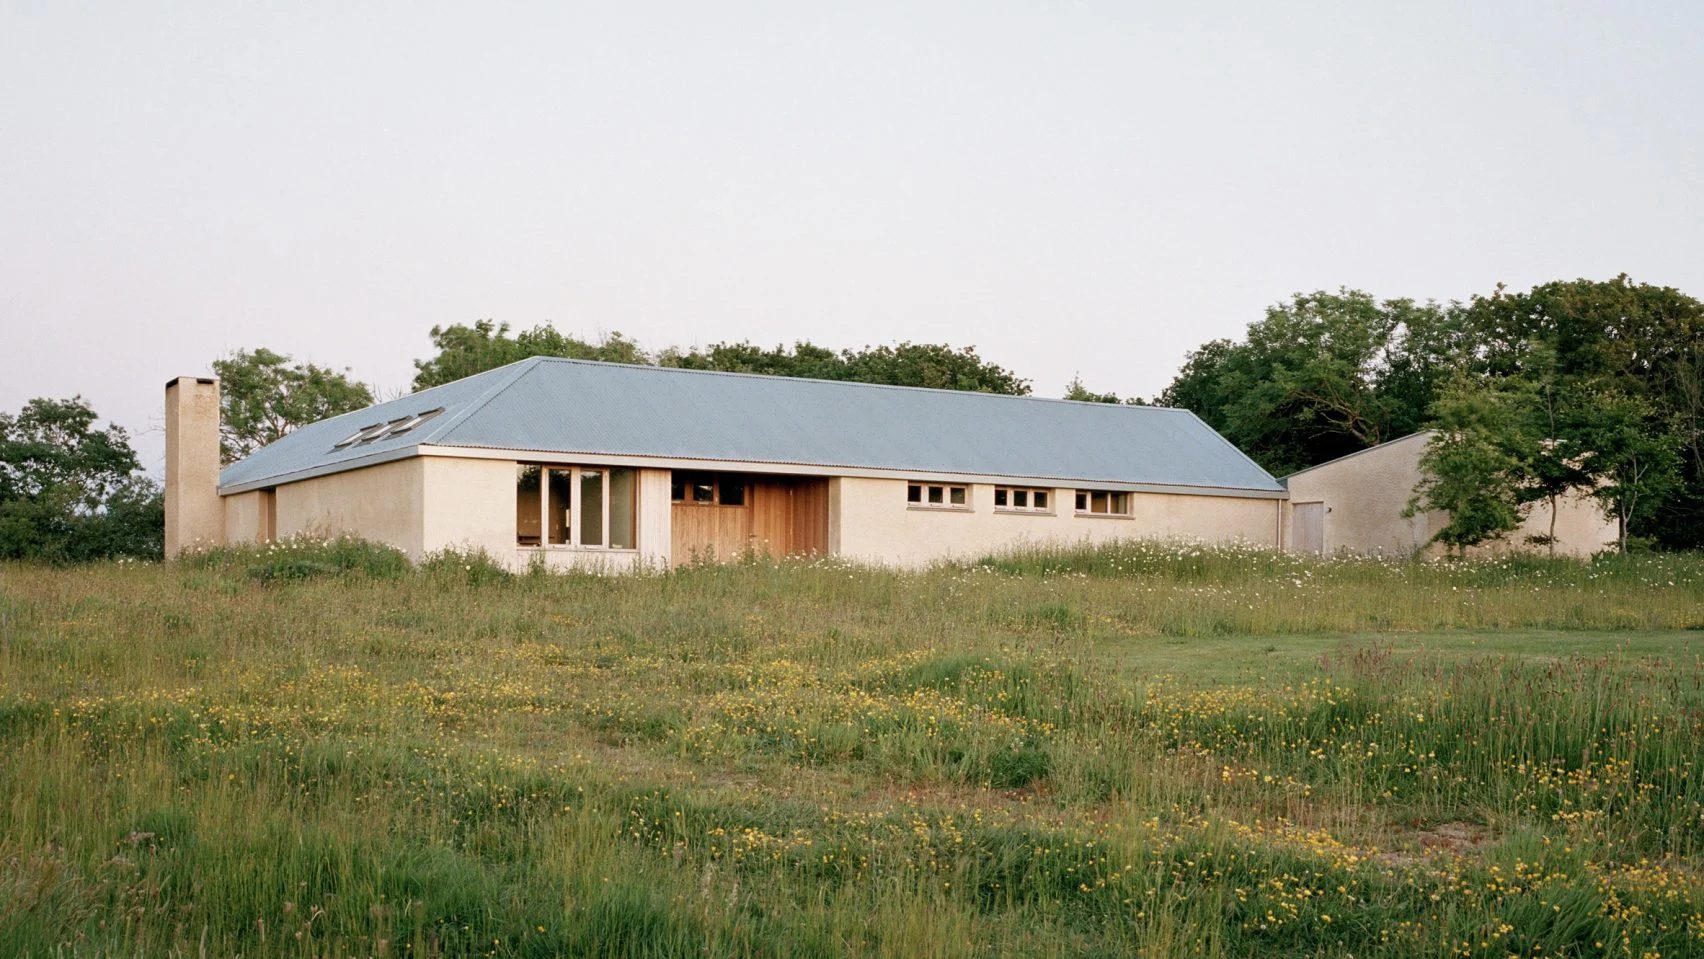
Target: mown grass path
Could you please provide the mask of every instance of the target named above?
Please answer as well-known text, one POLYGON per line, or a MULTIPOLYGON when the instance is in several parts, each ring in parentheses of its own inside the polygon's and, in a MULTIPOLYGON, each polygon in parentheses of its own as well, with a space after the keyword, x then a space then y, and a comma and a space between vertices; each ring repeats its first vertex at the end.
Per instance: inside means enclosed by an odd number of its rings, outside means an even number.
POLYGON ((627 579, 496 577, 473 562, 343 573, 308 546, 174 567, 0 568, 0 955, 1257 956, 1687 955, 1704 953, 1704 561, 1664 556, 1581 564, 1522 561, 1458 566, 1312 562, 1249 551, 1139 545, 1031 555, 912 575, 826 564, 749 564, 627 579))

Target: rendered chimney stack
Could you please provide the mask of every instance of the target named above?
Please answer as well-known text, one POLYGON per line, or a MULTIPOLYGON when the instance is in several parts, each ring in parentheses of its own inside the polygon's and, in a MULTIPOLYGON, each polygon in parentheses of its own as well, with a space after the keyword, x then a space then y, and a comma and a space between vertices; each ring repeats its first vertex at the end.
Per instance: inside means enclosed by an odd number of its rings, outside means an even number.
POLYGON ((220 467, 220 396, 217 378, 178 377, 166 385, 165 426, 166 454, 165 479, 165 557, 172 560, 187 549, 217 545, 223 543, 223 508, 217 490, 220 467))

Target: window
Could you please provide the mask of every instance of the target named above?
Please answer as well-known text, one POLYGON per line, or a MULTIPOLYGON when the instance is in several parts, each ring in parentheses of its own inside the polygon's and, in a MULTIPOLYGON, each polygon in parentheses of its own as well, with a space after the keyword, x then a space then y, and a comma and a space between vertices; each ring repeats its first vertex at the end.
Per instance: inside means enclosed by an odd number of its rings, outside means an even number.
POLYGON ((1130 493, 1121 491, 1087 490, 1078 490, 1075 494, 1075 512, 1080 515, 1099 516, 1130 516, 1130 493))
POLYGON ((968 487, 961 485, 910 483, 907 488, 907 503, 913 508, 969 510, 968 487))
POLYGON ((996 510, 1007 512, 1050 513, 1051 491, 1046 489, 1007 487, 996 487, 994 503, 996 510))
POLYGON ((636 549, 636 474, 632 469, 611 468, 547 467, 523 463, 517 467, 517 544, 523 546, 636 549))
POLYGON ((570 469, 553 468, 548 470, 547 493, 548 497, 547 516, 547 542, 552 545, 569 545, 571 541, 572 509, 572 477, 570 469))
POLYGON ((540 491, 541 487, 542 468, 535 465, 519 465, 517 469, 517 544, 525 546, 536 546, 541 544, 541 529, 542 507, 540 491))
POLYGON ((719 504, 726 506, 742 506, 745 502, 745 483, 744 478, 738 475, 723 475, 718 482, 719 504))
POLYGON ((676 503, 738 507, 746 505, 747 482, 744 476, 739 474, 695 471, 674 471, 671 480, 671 500, 676 503))

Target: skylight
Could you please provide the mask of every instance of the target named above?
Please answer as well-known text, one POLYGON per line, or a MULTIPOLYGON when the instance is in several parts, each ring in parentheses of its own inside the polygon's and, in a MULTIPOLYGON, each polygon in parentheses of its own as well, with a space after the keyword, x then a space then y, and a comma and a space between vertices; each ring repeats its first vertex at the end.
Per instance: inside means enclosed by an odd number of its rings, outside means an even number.
POLYGON ((369 444, 411 431, 445 411, 442 407, 432 410, 401 417, 385 422, 365 426, 333 446, 334 450, 369 444))

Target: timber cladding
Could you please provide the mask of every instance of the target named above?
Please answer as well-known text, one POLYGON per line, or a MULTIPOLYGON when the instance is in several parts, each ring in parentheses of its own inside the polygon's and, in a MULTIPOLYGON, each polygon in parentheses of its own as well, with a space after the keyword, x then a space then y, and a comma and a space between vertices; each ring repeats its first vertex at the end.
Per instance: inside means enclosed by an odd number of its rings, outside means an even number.
POLYGON ((677 564, 695 561, 728 561, 748 552, 776 555, 808 555, 828 552, 828 480, 822 477, 746 476, 744 502, 739 505, 682 501, 672 503, 671 560, 677 564))

